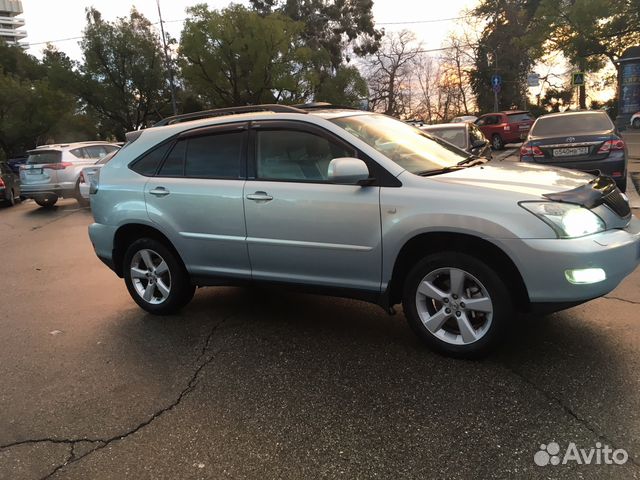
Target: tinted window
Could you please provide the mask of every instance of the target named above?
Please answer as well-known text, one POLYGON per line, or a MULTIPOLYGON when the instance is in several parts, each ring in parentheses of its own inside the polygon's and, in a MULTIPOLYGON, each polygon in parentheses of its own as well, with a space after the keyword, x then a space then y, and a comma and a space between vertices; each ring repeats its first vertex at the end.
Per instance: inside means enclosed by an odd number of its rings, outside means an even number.
POLYGON ((257 171, 259 179, 278 180, 326 181, 328 177, 328 166, 332 159, 342 157, 352 157, 354 152, 332 142, 326 138, 307 132, 287 130, 275 130, 271 131, 258 131, 256 152, 257 158, 257 171))
POLYGON ((30 153, 27 159, 26 164, 40 164, 61 163, 61 152, 57 151, 39 151, 30 153))
POLYGON ((232 179, 241 177, 241 157, 244 132, 230 132, 191 138, 188 141, 185 170, 185 175, 189 177, 206 178, 227 178, 232 179))
POLYGON ((77 149, 70 150, 70 153, 76 157, 82 159, 87 159, 91 157, 89 155, 85 148, 75 148, 77 149))
POLYGON ((101 158, 105 156, 107 152, 106 151, 102 146, 89 146, 84 148, 86 151, 89 159, 97 159, 101 158))
POLYGON ((175 177, 184 175, 184 163, 187 141, 188 140, 182 140, 177 142, 167 157, 162 166, 159 173, 160 176, 171 176, 175 177))
POLYGON ((613 130, 614 126, 608 116, 604 113, 584 113, 564 114, 555 116, 541 117, 536 121, 531 132, 531 136, 562 136, 593 133, 597 132, 613 130))
POLYGON ((130 168, 141 175, 150 176, 154 175, 160 164, 160 163, 169 149, 171 145, 169 142, 150 151, 134 163, 130 168))
POLYGON ((447 128, 427 129, 424 130, 431 134, 435 135, 450 143, 451 143, 461 148, 466 148, 465 134, 465 127, 463 126, 459 128, 447 128))
POLYGON ((507 117, 509 123, 525 122, 534 120, 533 119, 533 117, 528 113, 520 113, 516 114, 508 114, 507 117))

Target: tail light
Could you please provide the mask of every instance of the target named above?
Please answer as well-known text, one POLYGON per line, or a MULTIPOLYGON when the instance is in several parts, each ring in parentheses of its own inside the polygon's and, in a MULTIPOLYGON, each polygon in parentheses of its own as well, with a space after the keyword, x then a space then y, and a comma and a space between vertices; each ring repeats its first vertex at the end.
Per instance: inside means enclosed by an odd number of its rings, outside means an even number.
POLYGON ((540 157, 544 157, 544 153, 540 148, 536 146, 532 146, 527 144, 523 144, 520 150, 520 157, 527 156, 540 157))
POLYGON ((54 170, 63 170, 69 167, 73 166, 73 164, 69 162, 61 162, 59 163, 45 164, 41 167, 44 168, 54 170))
POLYGON ((82 171, 79 176, 79 183, 86 183, 85 179, 84 174, 82 171))
POLYGON ((608 153, 612 151, 624 150, 625 146, 624 140, 619 139, 611 140, 604 142, 597 152, 599 154, 608 153))
POLYGON ((0 188, 4 188, 5 186, 5 184, 2 178, 0 176, 0 188))

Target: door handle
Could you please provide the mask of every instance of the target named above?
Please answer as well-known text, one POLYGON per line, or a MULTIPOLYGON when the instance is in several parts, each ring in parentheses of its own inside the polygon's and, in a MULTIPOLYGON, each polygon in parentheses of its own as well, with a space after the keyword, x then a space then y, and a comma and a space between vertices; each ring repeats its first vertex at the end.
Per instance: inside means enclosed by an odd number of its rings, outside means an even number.
POLYGON ((149 193, 155 196, 159 197, 163 197, 167 195, 171 192, 164 187, 157 187, 149 191, 149 193))
POLYGON ((266 192, 262 191, 258 191, 252 194, 247 194, 246 197, 247 199, 255 201, 263 201, 267 202, 272 200, 274 198, 266 193, 266 192))

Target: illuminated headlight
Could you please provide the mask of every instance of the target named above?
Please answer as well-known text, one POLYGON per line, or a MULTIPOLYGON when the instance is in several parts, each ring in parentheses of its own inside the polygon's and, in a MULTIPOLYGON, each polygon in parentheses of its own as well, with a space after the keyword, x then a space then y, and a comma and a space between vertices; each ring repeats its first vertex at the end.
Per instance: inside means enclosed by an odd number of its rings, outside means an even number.
POLYGON ((519 205, 535 215, 553 228, 559 238, 573 238, 580 237, 604 231, 606 227, 602 219, 590 210, 574 204, 555 202, 521 202, 519 205))
POLYGON ((600 282, 606 280, 606 274, 604 270, 600 268, 588 268, 584 269, 580 269, 566 270, 565 275, 568 281, 573 284, 591 284, 600 282))

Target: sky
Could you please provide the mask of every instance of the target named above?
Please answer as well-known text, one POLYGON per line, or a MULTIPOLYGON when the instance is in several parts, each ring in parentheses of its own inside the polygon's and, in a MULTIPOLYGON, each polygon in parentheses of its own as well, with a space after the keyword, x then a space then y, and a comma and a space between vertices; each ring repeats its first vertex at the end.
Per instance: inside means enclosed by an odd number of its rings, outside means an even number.
MULTIPOLYGON (((103 18, 109 20, 128 15, 131 7, 135 7, 153 22, 159 21, 156 0, 72 0, 62 1, 40 0, 22 0, 26 24, 25 29, 28 35, 24 42, 30 43, 29 53, 39 56, 47 41, 67 39, 81 36, 86 22, 84 10, 92 5, 103 14, 103 18)), ((423 42, 425 48, 438 48, 452 29, 460 28, 460 21, 436 21, 460 16, 463 10, 476 4, 478 0, 448 0, 444 2, 440 0, 374 0, 374 16, 377 26, 388 31, 407 29, 414 31, 418 39, 423 42), (418 23, 388 24, 399 22, 421 22, 426 20, 430 22, 418 23)), ((226 0, 160 0, 166 31, 175 38, 179 37, 186 8, 199 3, 206 3, 212 8, 224 8, 232 2, 226 0)), ((81 54, 77 39, 52 42, 58 49, 68 54, 72 59, 81 60, 81 54)), ((234 3, 249 3, 246 1, 237 1, 234 3)))

